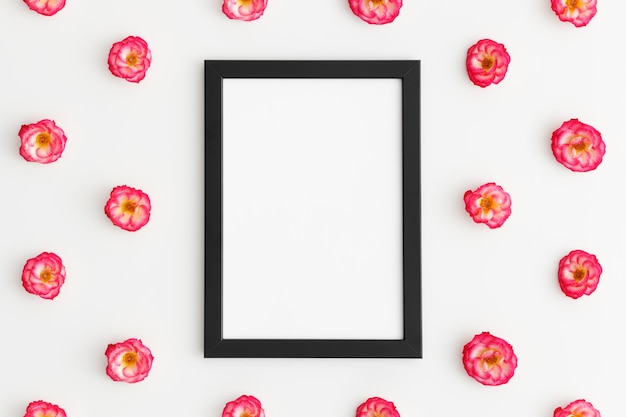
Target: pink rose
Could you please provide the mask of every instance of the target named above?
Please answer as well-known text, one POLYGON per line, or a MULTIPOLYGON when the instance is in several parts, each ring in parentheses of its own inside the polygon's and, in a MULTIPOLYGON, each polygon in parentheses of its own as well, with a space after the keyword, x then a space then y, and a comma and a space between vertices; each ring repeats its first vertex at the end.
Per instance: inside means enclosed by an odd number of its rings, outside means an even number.
POLYGON ((601 163, 606 150, 605 144, 601 136, 600 132, 591 126, 581 122, 576 119, 572 119, 565 122, 556 130, 552 133, 552 151, 557 161, 570 170, 577 172, 585 172, 593 170, 601 163))
POLYGON ((59 127, 52 120, 44 119, 34 124, 22 125, 18 133, 21 143, 19 153, 26 161, 47 164, 55 161, 60 158, 64 150, 67 139, 63 130, 59 127))
POLYGON ((151 206, 149 196, 142 191, 134 188, 124 185, 114 187, 110 193, 110 197, 105 205, 104 211, 114 225, 128 231, 134 231, 138 230, 149 222, 151 206))
POLYGON ((561 289, 566 296, 576 299, 584 295, 590 295, 596 290, 602 272, 602 268, 595 255, 586 252, 581 250, 573 250, 566 256, 561 259, 559 263, 558 274, 558 279, 561 289))
POLYGON ((402 7, 402 0, 349 0, 350 7, 353 13, 367 23, 379 25, 385 24, 393 22, 400 12, 400 8, 402 7))
POLYGON ((579 399, 569 404, 564 408, 559 407, 555 409, 554 413, 554 417, 601 417, 600 412, 594 408, 592 404, 588 402, 583 399, 579 399))
POLYGON ((264 411, 259 400, 253 396, 243 395, 236 399, 227 403, 224 408, 222 413, 222 417, 265 417, 264 411))
POLYGON ((507 383, 512 377, 517 366, 517 358, 511 345, 503 339, 494 336, 486 332, 477 335, 463 347, 463 364, 466 371, 472 378, 484 385, 491 386, 501 385, 507 383))
POLYGON ((59 11, 65 7, 66 0, 24 0, 27 6, 32 10, 42 15, 51 16, 55 14, 59 11))
POLYGON ((144 79, 145 75, 151 64, 151 52, 145 40, 140 37, 133 36, 129 36, 121 41, 113 44, 110 50, 108 58, 108 63, 109 69, 113 75, 127 80, 127 81, 137 83, 144 79))
POLYGON ((586 26, 595 15, 597 11, 596 5, 598 0, 551 0, 551 5, 552 9, 561 21, 566 22, 571 22, 574 26, 579 27, 586 26))
POLYGON ((378 397, 373 397, 368 399, 363 403, 357 407, 356 413, 356 417, 401 417, 394 404, 394 403, 378 397))
POLYGON ((511 214, 511 200, 510 195, 499 186, 494 183, 487 183, 473 191, 469 190, 464 193, 465 209, 476 223, 484 223, 490 228, 497 228, 501 226, 511 214))
POLYGON ((149 348, 142 344, 140 339, 130 338, 123 342, 113 344, 109 344, 105 352, 107 359, 106 373, 112 380, 130 383, 135 383, 143 380, 148 376, 154 358, 149 348))
POLYGON ((39 400, 31 402, 27 407, 24 417, 66 417, 66 414, 64 410, 58 406, 50 403, 39 400))
POLYGON ((234 20, 251 21, 260 18, 263 14, 267 5, 267 0, 224 0, 222 7, 223 13, 229 18, 234 20))
POLYGON ((482 39, 468 49, 466 61, 466 67, 469 78, 476 85, 484 88, 492 84, 498 84, 505 77, 510 61, 510 56, 505 49, 504 45, 489 39, 482 39))
POLYGON ((22 282, 23 286, 27 292, 40 296, 42 298, 52 300, 58 295, 66 277, 66 271, 64 266, 60 257, 53 253, 43 252, 34 258, 28 259, 23 269, 22 276, 22 282))

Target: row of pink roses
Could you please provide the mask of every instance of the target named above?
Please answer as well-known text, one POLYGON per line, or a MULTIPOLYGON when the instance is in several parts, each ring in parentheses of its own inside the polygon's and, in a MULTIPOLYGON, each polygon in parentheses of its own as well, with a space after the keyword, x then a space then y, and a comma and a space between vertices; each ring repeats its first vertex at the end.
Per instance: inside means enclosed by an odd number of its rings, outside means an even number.
MULTIPOLYGON (((517 365, 517 358, 511 345, 506 341, 487 332, 479 333, 463 347, 463 364, 467 374, 483 385, 499 385, 507 383, 513 376, 517 365)), ((563 123, 552 135, 552 151, 555 158, 562 165, 574 172, 585 172, 595 170, 603 159, 606 148, 600 133, 595 128, 576 119, 572 119, 563 123)), ((476 85, 483 88, 501 82, 506 75, 511 58, 504 45, 489 39, 481 39, 467 50, 466 68, 469 79, 476 85)), ((564 294, 574 299, 593 293, 598 285, 602 269, 595 255, 579 250, 574 250, 560 260, 557 273, 559 285, 564 294)), ((468 190, 464 195, 465 209, 476 223, 482 223, 493 229, 501 227, 511 214, 511 197, 503 188, 493 182, 482 185, 475 190, 468 190)), ((560 20, 570 22, 577 27, 585 26, 596 13, 596 0, 552 0, 552 7, 560 20)), ((557 407, 554 411, 554 417, 600 417, 600 412, 584 399, 578 399, 563 407, 557 407)))
MULTIPOLYGON (((109 344, 105 351, 107 363, 105 372, 114 381, 136 383, 146 378, 152 367, 153 356, 149 348, 136 338, 130 338, 122 342, 109 344)), ((51 163, 59 159, 64 151, 67 140, 65 133, 53 120, 45 119, 35 123, 23 125, 18 133, 21 142, 19 152, 26 161, 46 164, 51 163)), ((113 224, 125 230, 137 231, 149 221, 151 207, 150 200, 147 194, 140 190, 124 185, 114 187, 104 207, 104 212, 113 224)), ((52 300, 58 295, 66 277, 66 270, 60 257, 54 253, 44 252, 26 261, 22 273, 22 283, 25 290, 42 298, 52 300)), ((131 82, 139 82, 144 78, 151 62, 151 53, 145 41, 139 37, 130 36, 112 45, 108 59, 109 68, 112 74, 131 82)), ((25 417, 66 417, 65 411, 57 405, 40 400, 31 402, 27 407, 25 417)), ((24 0, 29 7, 41 14, 50 16, 55 14, 65 6, 65 0, 24 0)))
MULTIPOLYGON (((367 23, 379 25, 393 22, 399 14, 404 0, 347 0, 353 13, 367 23)), ((551 0, 552 9, 561 21, 573 23, 576 27, 586 26, 597 12, 596 4, 597 0, 551 0)), ((258 19, 263 15, 269 0, 223 0, 222 11, 228 17, 235 20, 250 21, 258 19)), ((29 8, 43 15, 52 16, 65 7, 66 0, 24 0, 29 8)))
MULTIPOLYGON (((222 417, 265 417, 265 412, 260 402, 256 397, 248 395, 242 395, 236 399, 227 403, 222 412, 222 417)), ((393 402, 384 399, 379 397, 371 397, 357 407, 355 417, 401 417, 393 402)), ((600 417, 599 411, 593 407, 591 403, 581 399, 572 402, 564 407, 557 407, 554 411, 554 417, 600 417)), ((25 417, 66 417, 65 411, 57 405, 42 401, 34 401, 29 404, 26 411, 25 417)))

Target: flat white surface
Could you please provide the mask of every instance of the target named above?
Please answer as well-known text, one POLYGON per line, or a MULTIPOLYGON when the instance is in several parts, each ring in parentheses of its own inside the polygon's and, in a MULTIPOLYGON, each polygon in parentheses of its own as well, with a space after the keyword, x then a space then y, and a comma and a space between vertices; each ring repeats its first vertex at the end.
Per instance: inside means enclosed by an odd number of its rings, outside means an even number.
MULTIPOLYGON (((310 2, 270 0, 265 15, 256 22, 232 22, 220 13, 221 1, 193 0, 174 2, 110 0, 105 3, 69 0, 64 10, 52 18, 40 17, 19 0, 0 3, 0 104, 0 188, 3 192, 0 220, 0 321, 3 365, 0 416, 22 416, 29 401, 41 399, 63 405, 69 416, 219 416, 225 403, 244 393, 259 397, 269 417, 349 417, 368 396, 381 396, 394 402, 402 416, 453 416, 510 417, 551 416, 554 409, 580 397, 593 402, 605 417, 623 416, 624 345, 626 228, 624 179, 626 175, 626 59, 624 53, 626 2, 599 1, 597 15, 585 29, 558 21, 547 1, 405 1, 400 15, 392 25, 370 26, 351 14, 347 1, 325 0, 310 2), (204 126, 203 111, 203 59, 422 59, 422 223, 424 360, 203 359, 204 126), (506 386, 484 387, 467 376, 461 362, 462 345, 483 330, 508 339, 520 359, 516 374, 506 386), (595 172, 576 174, 556 163, 550 151, 550 133, 574 116, 600 130, 608 147, 605 159, 595 172), (104 374, 106 344, 138 336, 152 349, 155 359, 149 378, 134 385, 115 383, 104 374), (53 118, 69 135, 63 157, 49 167, 27 163, 18 155, 18 127, 45 118, 53 118), (604 270, 596 294, 576 300, 566 298, 557 286, 556 271, 559 259, 576 247, 596 254, 604 270), (113 227, 102 212, 111 187, 125 183, 145 190, 154 204, 149 225, 134 234, 113 227), (499 85, 482 89, 469 82, 464 68, 467 48, 483 37, 503 42, 512 56, 508 74, 499 85), (24 292, 19 277, 25 260, 45 250, 60 254, 69 274, 60 295, 52 303, 24 292), (493 180, 511 193, 513 213, 500 230, 474 224, 464 210, 462 193, 493 180), (145 80, 137 86, 111 76, 105 63, 111 44, 131 34, 145 37, 155 58, 145 80)), ((355 123, 371 123, 371 113, 365 113, 355 123)))
POLYGON ((402 188, 401 83, 400 79, 224 79, 223 86, 223 335, 225 339, 401 339, 403 335, 402 299, 402 188), (364 114, 370 114, 372 123, 355 123, 364 114))

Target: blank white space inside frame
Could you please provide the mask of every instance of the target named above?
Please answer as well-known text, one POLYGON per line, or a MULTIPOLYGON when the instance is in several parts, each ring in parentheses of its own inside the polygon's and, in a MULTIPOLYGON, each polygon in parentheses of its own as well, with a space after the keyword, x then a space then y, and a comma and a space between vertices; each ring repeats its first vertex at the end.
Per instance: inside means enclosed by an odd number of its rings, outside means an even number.
POLYGON ((402 269, 402 179, 401 79, 257 79, 223 79, 223 339, 362 339, 395 340, 403 338, 402 269))

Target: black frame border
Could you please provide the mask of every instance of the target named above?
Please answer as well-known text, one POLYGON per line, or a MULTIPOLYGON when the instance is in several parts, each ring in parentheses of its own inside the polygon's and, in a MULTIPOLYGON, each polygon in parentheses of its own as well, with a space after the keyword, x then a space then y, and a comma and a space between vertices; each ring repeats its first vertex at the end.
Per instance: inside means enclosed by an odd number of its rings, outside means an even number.
POLYGON ((303 358, 307 357, 362 358, 422 358, 421 281, 421 226, 420 131, 420 61, 412 60, 360 61, 265 61, 205 60, 205 297, 204 358, 228 357, 303 358), (223 78, 399 78, 402 82, 402 104, 403 260, 403 316, 404 338, 399 340, 305 339, 223 339, 222 334, 222 109, 222 82, 223 78))

